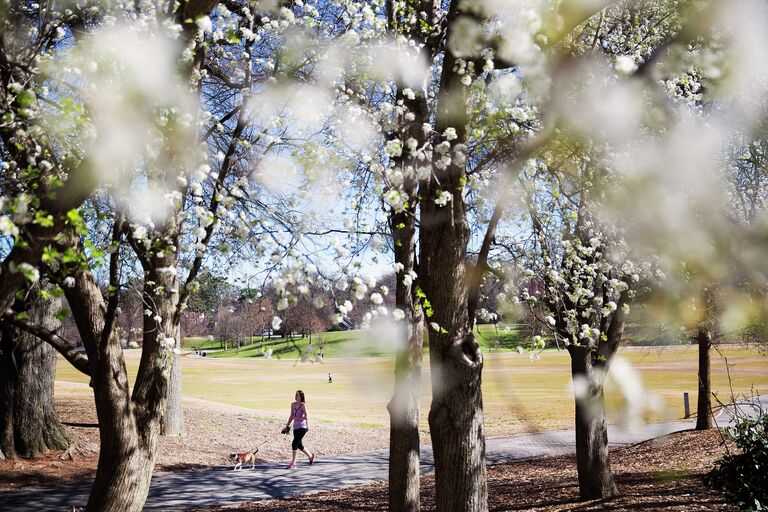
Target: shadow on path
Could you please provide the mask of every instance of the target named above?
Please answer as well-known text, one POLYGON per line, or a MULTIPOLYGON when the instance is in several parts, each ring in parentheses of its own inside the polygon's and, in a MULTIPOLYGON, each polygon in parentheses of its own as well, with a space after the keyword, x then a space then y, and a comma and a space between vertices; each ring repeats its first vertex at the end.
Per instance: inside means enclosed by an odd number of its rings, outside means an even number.
MULTIPOLYGON (((292 471, 280 463, 264 464, 234 472, 229 468, 209 468, 203 470, 156 474, 153 479, 145 510, 178 510, 235 504, 266 499, 284 498, 361 485, 386 480, 388 475, 388 452, 382 450, 318 460, 312 467, 302 460, 292 471)), ((575 434, 573 429, 487 439, 487 464, 496 464, 571 452, 575 450, 575 434)), ((33 488, 0 494, 0 510, 48 511, 69 510, 86 504, 91 485, 64 485, 54 488, 33 488)), ((676 422, 672 423, 645 425, 630 432, 609 426, 609 438, 611 446, 637 443, 669 433, 692 428, 693 422, 676 422)), ((421 469, 424 474, 433 472, 432 447, 423 447, 421 469)), ((758 397, 761 403, 768 404, 768 396, 758 397)), ((721 426, 731 417, 719 421, 721 426)))

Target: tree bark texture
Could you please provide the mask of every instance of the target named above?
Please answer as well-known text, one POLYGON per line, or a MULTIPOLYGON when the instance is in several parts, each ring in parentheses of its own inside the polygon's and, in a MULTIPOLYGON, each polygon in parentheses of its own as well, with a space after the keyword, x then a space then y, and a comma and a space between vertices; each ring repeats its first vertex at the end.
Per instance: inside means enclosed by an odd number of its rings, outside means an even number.
POLYGON ((184 434, 184 418, 181 404, 182 392, 181 358, 179 354, 174 354, 170 357, 172 362, 169 371, 169 378, 166 408, 162 419, 161 430, 161 435, 178 436, 184 434))
MULTIPOLYGON (((142 403, 158 403, 162 397, 162 403, 160 431, 161 435, 180 435, 183 431, 183 415, 181 407, 181 359, 174 352, 180 340, 179 333, 181 316, 178 312, 179 288, 176 273, 165 271, 169 268, 175 269, 178 265, 178 256, 173 250, 164 251, 151 251, 143 261, 145 282, 143 293, 143 300, 152 314, 144 316, 142 357, 140 362, 139 373, 147 376, 147 386, 137 380, 133 396, 135 402, 142 403), (158 365, 157 360, 162 360, 164 364, 158 365)), ((177 218, 169 218, 163 232, 178 234, 177 218)), ((178 240, 169 235, 168 240, 178 240)))
MULTIPOLYGON (((467 268, 467 248, 469 229, 463 192, 466 171, 461 146, 466 143, 468 121, 466 88, 461 82, 462 76, 457 73, 457 59, 448 46, 443 62, 435 116, 436 145, 446 140, 451 146, 452 161, 444 168, 433 167, 433 176, 420 185, 420 271, 425 293, 434 313, 426 321, 439 327, 430 329, 429 349, 432 380, 432 398, 429 420, 435 463, 436 507, 438 511, 455 511, 470 512, 488 510, 481 380, 483 357, 475 340, 468 311, 467 268), (452 199, 442 207, 434 199, 444 191, 452 193, 452 199), (444 135, 448 128, 453 128, 457 136, 448 141, 444 135)), ((460 14, 458 2, 452 2, 448 15, 448 41, 451 36, 452 21, 460 14)))
POLYGON ((593 363, 594 353, 589 347, 569 346, 571 358, 575 398, 575 426, 577 467, 580 497, 585 500, 607 498, 618 494, 609 459, 607 429, 603 388, 605 375, 602 368, 597 369, 593 363))
MULTIPOLYGON (((50 345, 27 333, 6 325, 3 330, 0 359, 0 438, 0 447, 8 456, 35 457, 49 450, 59 450, 68 448, 74 439, 73 435, 62 425, 55 411, 53 397, 57 353, 50 345)), ((31 321, 52 331, 59 327, 59 323, 55 318, 55 313, 61 306, 61 299, 52 298, 47 301, 36 295, 24 305, 31 321)))
MULTIPOLYGON (((433 167, 433 176, 420 185, 420 270, 424 290, 434 312, 427 322, 437 324, 438 329, 430 328, 430 360, 432 380, 432 399, 429 418, 435 464, 436 507, 438 511, 455 511, 470 512, 488 510, 481 380, 483 357, 475 340, 468 311, 467 268, 466 254, 469 232, 465 201, 462 194, 466 172, 461 146, 466 143, 468 119, 465 88, 457 71, 457 58, 448 47, 443 62, 435 118, 436 145, 445 139, 451 146, 452 162, 444 168, 433 167), (442 207, 434 199, 444 191, 452 193, 452 199, 442 207), (449 141, 442 136, 448 128, 453 128, 457 135, 449 141)), ((448 16, 448 37, 450 41, 452 22, 459 14, 458 2, 452 2, 448 16)))
POLYGON ((13 360, 13 351, 15 339, 14 332, 5 322, 2 326, 2 335, 0 339, 0 448, 4 453, 5 457, 13 459, 16 455, 14 436, 14 413, 16 378, 16 369, 13 360))
POLYGON ((97 511, 112 512, 125 511, 138 512, 142 510, 147 496, 154 466, 159 427, 159 413, 154 417, 140 405, 131 403, 128 386, 128 379, 119 338, 116 332, 108 333, 109 341, 100 347, 100 360, 94 376, 94 391, 100 434, 100 450, 97 471, 86 508, 86 512, 97 511))
POLYGON ((423 337, 423 320, 418 313, 403 320, 407 344, 397 358, 395 371, 396 377, 395 392, 388 406, 390 417, 389 486, 389 512, 418 512, 420 508, 420 442, 419 433, 421 377, 423 337))
MULTIPOLYGON (((404 280, 404 276, 414 269, 415 258, 414 251, 415 217, 412 210, 391 215, 391 229, 395 247, 395 261, 403 265, 403 270, 396 275, 395 303, 397 308, 404 312, 405 316, 399 325, 403 343, 396 358, 395 375, 395 392, 388 406, 390 417, 389 489, 389 512, 418 512, 420 508, 420 445, 419 430, 423 336, 423 314, 420 306, 416 302, 411 283, 404 280)), ((408 189, 413 192, 413 188, 410 183, 408 189)))
MULTIPOLYGON (((468 322, 466 275, 466 245, 469 231, 467 223, 464 203, 458 192, 453 201, 440 209, 431 199, 437 191, 437 184, 433 183, 422 196, 421 257, 420 262, 425 292, 434 312, 427 322, 437 324, 438 330, 431 328, 429 345, 432 382, 432 400, 429 419, 435 463, 436 489, 436 505, 438 511, 481 511, 487 509, 487 495, 481 383, 483 359, 468 322)), ((445 189, 454 190, 458 187, 458 177, 444 176, 441 184, 445 189)))
MULTIPOLYGON (((141 402, 132 401, 121 344, 114 323, 107 325, 105 319, 106 306, 101 292, 90 271, 79 270, 75 274, 75 286, 64 289, 78 329, 87 351, 92 370, 92 381, 100 435, 99 462, 86 511, 141 511, 146 500, 154 465, 164 395, 163 380, 158 383, 151 381, 156 375, 140 368, 136 381, 142 383, 142 388, 155 390, 151 398, 141 402)), ((156 362, 160 355, 156 345, 142 349, 142 361, 145 351, 154 350, 151 356, 156 362)))
MULTIPOLYGON (((405 151, 402 156, 394 160, 395 167, 400 168, 405 177, 402 186, 402 192, 407 195, 408 201, 403 210, 390 212, 390 230, 393 241, 395 262, 403 267, 396 274, 395 307, 404 313, 405 317, 399 324, 402 344, 397 355, 395 365, 395 392, 388 406, 390 417, 389 487, 389 512, 418 512, 420 508, 420 441, 419 432, 424 321, 424 315, 419 298, 415 294, 415 283, 405 277, 417 272, 415 251, 416 223, 418 203, 418 184, 413 172, 407 167, 415 167, 420 163, 405 151)), ((403 140, 413 138, 422 146, 426 136, 421 125, 430 119, 425 90, 417 90, 414 97, 406 97, 403 92, 407 85, 399 83, 397 97, 414 117, 410 124, 403 124, 400 132, 392 134, 403 140)), ((393 19, 391 26, 397 26, 393 19)))
POLYGON ((707 430, 712 428, 711 405, 711 356, 712 334, 709 329, 703 327, 697 332, 698 356, 698 391, 697 414, 696 430, 707 430))
POLYGON ((460 347, 464 343, 447 335, 453 354, 446 357, 439 354, 440 348, 432 348, 437 345, 434 333, 430 333, 430 357, 433 379, 433 397, 429 415, 429 420, 435 463, 436 487, 436 505, 438 511, 487 511, 487 491, 485 461, 485 437, 483 423, 480 368, 461 360, 465 357, 460 347))

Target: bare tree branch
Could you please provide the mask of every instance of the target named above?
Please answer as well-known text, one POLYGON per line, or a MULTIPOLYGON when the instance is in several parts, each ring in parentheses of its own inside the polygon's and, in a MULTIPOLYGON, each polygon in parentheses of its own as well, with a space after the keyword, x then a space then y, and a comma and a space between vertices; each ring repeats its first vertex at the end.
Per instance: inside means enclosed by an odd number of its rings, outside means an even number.
POLYGON ((8 315, 3 319, 9 324, 33 335, 52 346, 55 349, 69 362, 78 370, 86 375, 91 376, 91 372, 89 359, 84 355, 76 350, 73 344, 60 336, 55 332, 35 324, 26 319, 20 319, 13 315, 8 315))

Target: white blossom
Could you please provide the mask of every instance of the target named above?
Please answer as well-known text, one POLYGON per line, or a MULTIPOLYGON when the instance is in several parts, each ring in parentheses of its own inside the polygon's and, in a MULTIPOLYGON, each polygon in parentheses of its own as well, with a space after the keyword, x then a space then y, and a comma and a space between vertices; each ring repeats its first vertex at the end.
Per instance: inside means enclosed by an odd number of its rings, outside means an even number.
POLYGON ((195 22, 198 28, 202 32, 208 33, 212 32, 212 22, 209 16, 201 16, 196 19, 195 22))
POLYGON ((618 73, 622 75, 629 75, 633 73, 638 67, 634 60, 631 56, 624 55, 616 56, 615 68, 618 73))
POLYGON ((443 207, 447 205, 453 198, 453 196, 450 192, 446 191, 442 191, 434 201, 438 206, 443 207))

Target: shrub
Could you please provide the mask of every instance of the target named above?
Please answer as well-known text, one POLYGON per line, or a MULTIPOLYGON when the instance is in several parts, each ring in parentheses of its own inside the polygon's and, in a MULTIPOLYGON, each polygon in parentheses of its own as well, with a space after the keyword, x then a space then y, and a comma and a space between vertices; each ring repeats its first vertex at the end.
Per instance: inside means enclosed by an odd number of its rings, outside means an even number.
POLYGON ((761 411, 756 418, 750 418, 740 417, 735 420, 735 426, 726 428, 726 435, 735 442, 738 452, 728 454, 718 461, 714 470, 707 475, 706 480, 707 484, 724 492, 730 501, 738 505, 744 511, 761 511, 768 510, 768 412, 761 411))

